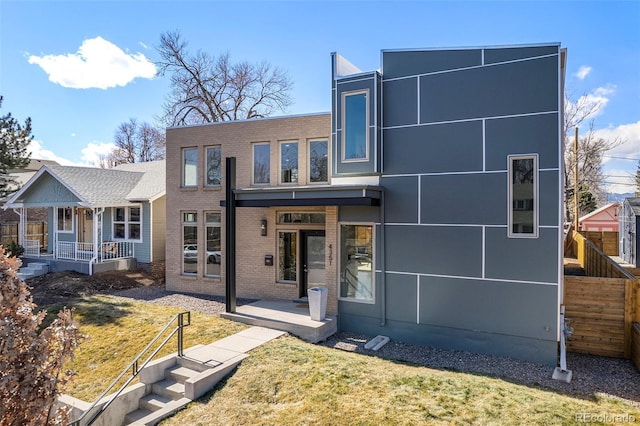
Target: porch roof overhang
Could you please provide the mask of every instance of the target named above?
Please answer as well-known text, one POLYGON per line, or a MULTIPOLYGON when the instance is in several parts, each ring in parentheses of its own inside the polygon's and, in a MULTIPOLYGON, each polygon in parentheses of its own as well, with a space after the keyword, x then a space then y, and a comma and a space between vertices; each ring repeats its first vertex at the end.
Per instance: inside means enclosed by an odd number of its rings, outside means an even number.
MULTIPOLYGON (((366 185, 324 185, 318 186, 263 188, 235 189, 236 207, 249 207, 308 206, 379 206, 383 191, 383 187, 366 185)), ((221 206, 227 206, 224 200, 220 202, 221 206)))

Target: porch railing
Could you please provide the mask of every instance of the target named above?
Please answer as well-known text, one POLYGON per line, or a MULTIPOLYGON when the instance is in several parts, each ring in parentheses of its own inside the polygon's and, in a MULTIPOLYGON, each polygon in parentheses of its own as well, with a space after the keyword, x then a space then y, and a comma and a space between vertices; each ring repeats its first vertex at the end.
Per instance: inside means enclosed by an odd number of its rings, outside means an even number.
POLYGON ((30 256, 40 256, 40 240, 34 240, 28 239, 24 241, 24 254, 30 256))
MULTIPOLYGON (((60 241, 57 243, 56 258, 65 260, 84 261, 90 262, 94 255, 94 244, 83 242, 66 242, 60 241)), ((98 263, 107 260, 111 260, 134 257, 134 243, 127 241, 119 241, 117 242, 104 242, 98 245, 97 258, 98 263)))

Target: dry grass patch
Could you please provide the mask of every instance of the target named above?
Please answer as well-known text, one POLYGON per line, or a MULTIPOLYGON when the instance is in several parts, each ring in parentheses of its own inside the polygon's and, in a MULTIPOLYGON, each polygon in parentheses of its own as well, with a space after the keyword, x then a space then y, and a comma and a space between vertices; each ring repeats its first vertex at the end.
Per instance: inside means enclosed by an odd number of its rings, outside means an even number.
MULTIPOLYGON (((74 318, 79 322, 81 332, 90 338, 82 342, 75 355, 75 359, 66 366, 77 373, 65 390, 66 393, 86 401, 94 401, 118 375, 167 323, 175 315, 185 309, 162 306, 109 296, 95 296, 82 299, 74 304, 75 311, 74 318)), ((184 341, 185 349, 198 344, 207 344, 240 331, 247 326, 225 320, 215 316, 191 311, 191 325, 185 328, 184 341)), ((166 355, 177 351, 177 338, 174 336, 167 346, 157 356, 166 355)))
POLYGON ((235 373, 200 401, 190 404, 186 410, 163 422, 162 426, 188 425, 295 425, 464 424, 574 424, 578 413, 621 415, 630 414, 640 420, 640 410, 621 402, 609 399, 585 400, 562 395, 552 392, 509 383, 499 379, 469 374, 430 369, 307 344, 291 337, 282 337, 251 352, 251 356, 242 362, 235 373))

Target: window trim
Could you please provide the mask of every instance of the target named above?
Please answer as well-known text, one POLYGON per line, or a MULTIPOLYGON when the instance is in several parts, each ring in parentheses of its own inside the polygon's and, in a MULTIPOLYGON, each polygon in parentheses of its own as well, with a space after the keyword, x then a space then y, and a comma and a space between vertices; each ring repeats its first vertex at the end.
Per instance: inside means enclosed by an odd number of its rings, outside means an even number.
POLYGON ((341 93, 341 163, 366 162, 370 162, 370 117, 369 94, 369 88, 366 89, 362 89, 351 91, 346 91, 341 93), (361 95, 359 94, 365 94, 365 157, 348 159, 346 157, 346 98, 349 96, 361 95))
POLYGON ((185 272, 185 267, 184 249, 185 245, 184 234, 184 226, 196 226, 196 246, 199 252, 198 236, 199 238, 198 215, 198 211, 194 210, 180 210, 180 224, 181 240, 180 251, 182 254, 180 258, 181 267, 180 270, 182 276, 186 276, 193 277, 198 275, 199 263, 199 257, 196 253, 196 272, 185 272), (184 220, 184 214, 196 214, 196 220, 191 222, 191 221, 188 222, 184 220))
POLYGON ((223 253, 222 240, 222 212, 219 210, 211 210, 209 211, 204 211, 203 215, 205 238, 205 246, 203 263, 204 265, 204 271, 203 276, 207 278, 216 278, 220 279, 222 275, 222 260, 221 258, 223 253), (207 244, 207 239, 208 235, 207 230, 208 227, 215 227, 217 226, 220 230, 220 274, 208 274, 207 271, 207 244), (220 220, 217 222, 211 222, 207 221, 207 213, 216 213, 220 215, 220 220))
POLYGON ((115 206, 111 208, 111 239, 115 241, 127 241, 139 243, 143 242, 143 208, 142 204, 134 204, 136 205, 124 206, 115 206), (129 224, 139 224, 140 228, 140 239, 132 239, 128 238, 129 232, 129 224), (124 230, 125 234, 125 238, 121 238, 115 237, 115 223, 123 223, 125 227, 124 230), (130 219, 130 208, 140 208, 140 222, 132 222, 130 219), (124 221, 115 221, 116 216, 115 212, 117 208, 121 208, 125 209, 125 217, 124 221))
POLYGON ((507 192, 508 196, 507 205, 507 234, 508 238, 539 238, 539 159, 538 154, 520 154, 516 155, 507 155, 507 192), (534 177, 533 186, 533 233, 517 233, 513 232, 513 215, 514 211, 513 204, 513 173, 514 175, 513 164, 514 160, 523 160, 526 159, 533 159, 533 173, 534 177))
POLYGON ((300 181, 300 163, 299 159, 300 149, 300 144, 298 140, 284 140, 278 142, 279 152, 279 166, 278 181, 280 185, 284 185, 288 186, 293 185, 299 185, 300 181), (283 145, 288 144, 294 144, 294 142, 297 146, 296 150, 297 152, 297 159, 296 157, 297 165, 296 167, 297 173, 296 181, 288 182, 284 182, 282 178, 283 167, 282 160, 282 149, 283 145))
POLYGON ((271 183, 271 142, 256 142, 251 144, 251 184, 257 186, 269 186, 271 183), (268 182, 263 182, 257 183, 255 180, 255 146, 265 145, 269 147, 269 154, 268 159, 269 163, 269 172, 267 176, 268 182))
POLYGON ((56 215, 55 219, 56 227, 56 232, 58 233, 71 234, 75 233, 75 207, 71 206, 64 206, 66 207, 58 206, 60 207, 56 207, 56 215), (58 229, 59 217, 60 209, 70 209, 71 211, 71 229, 69 230, 62 230, 58 229))
POLYGON ((204 172, 203 170, 204 186, 206 188, 220 188, 222 181, 222 145, 209 145, 204 147, 205 156, 204 161, 204 172), (220 163, 219 167, 220 171, 220 184, 208 184, 208 172, 209 158, 208 153, 209 149, 216 149, 216 148, 220 150, 220 163))
POLYGON ((307 183, 310 185, 321 185, 329 183, 330 165, 331 160, 330 153, 330 144, 328 138, 319 138, 317 139, 309 139, 307 142, 307 183), (327 169, 326 173, 327 179, 323 181, 318 181, 312 182, 311 177, 311 144, 315 142, 325 142, 327 147, 327 169))
POLYGON ((372 222, 363 222, 342 221, 338 222, 337 243, 338 248, 337 252, 338 259, 337 272, 338 278, 337 282, 338 286, 338 300, 345 302, 358 303, 372 305, 376 303, 376 253, 376 223, 372 222), (342 281, 340 276, 342 268, 341 262, 342 260, 342 238, 341 229, 342 225, 369 226, 372 228, 371 233, 371 237, 372 255, 371 259, 372 279, 372 299, 358 299, 341 296, 341 289, 342 281))
POLYGON ((181 168, 181 188, 198 188, 198 180, 199 178, 198 173, 199 151, 198 147, 183 147, 181 151, 181 161, 182 159, 181 168), (186 185, 186 159, 185 155, 187 151, 195 151, 196 155, 196 163, 194 168, 195 172, 195 183, 192 185, 186 185))

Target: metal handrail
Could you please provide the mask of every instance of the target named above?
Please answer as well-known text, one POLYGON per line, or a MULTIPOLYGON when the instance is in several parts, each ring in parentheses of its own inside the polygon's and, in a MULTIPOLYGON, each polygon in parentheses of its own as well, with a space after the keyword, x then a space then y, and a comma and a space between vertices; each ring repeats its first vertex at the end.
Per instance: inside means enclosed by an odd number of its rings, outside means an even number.
POLYGON ((82 414, 78 419, 68 424, 68 426, 79 426, 81 422, 96 406, 116 385, 125 375, 131 369, 131 375, 110 400, 97 410, 95 414, 85 425, 89 426, 94 423, 97 418, 107 409, 147 364, 148 364, 176 333, 178 334, 178 356, 184 356, 183 343, 184 343, 183 334, 183 328, 190 325, 190 311, 186 311, 175 315, 156 336, 119 375, 105 390, 82 414), (156 349, 147 358, 140 366, 139 361, 144 355, 160 338, 177 318, 178 324, 156 349))

